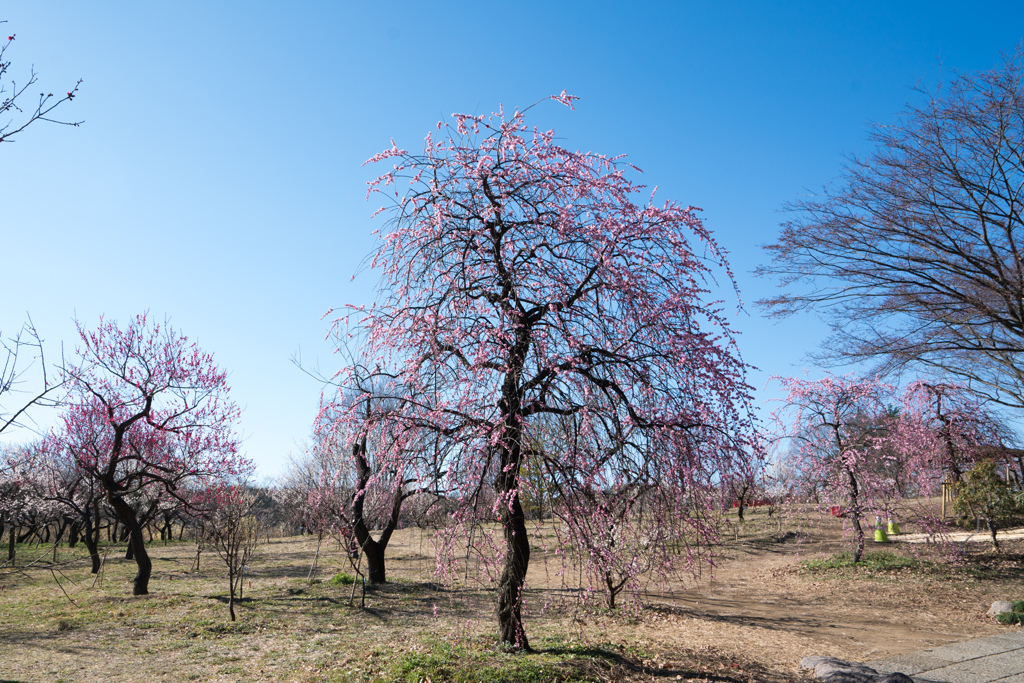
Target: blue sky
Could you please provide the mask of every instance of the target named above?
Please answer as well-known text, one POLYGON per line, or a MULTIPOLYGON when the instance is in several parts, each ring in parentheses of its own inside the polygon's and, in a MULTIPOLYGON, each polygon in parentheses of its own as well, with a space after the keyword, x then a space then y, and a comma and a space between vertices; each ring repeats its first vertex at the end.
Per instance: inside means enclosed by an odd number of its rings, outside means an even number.
POLYGON ((814 190, 840 174, 844 154, 867 153, 867 124, 888 121, 914 96, 914 84, 935 84, 946 74, 992 68, 1024 37, 1024 3, 964 3, 576 2, 457 3, 439 2, 258 2, 92 3, 7 0, 0 8, 3 35, 18 35, 7 56, 19 81, 34 64, 42 91, 64 92, 82 77, 80 96, 61 115, 85 122, 78 128, 37 124, 0 150, 0 330, 9 335, 30 313, 53 354, 75 347, 73 316, 92 326, 101 315, 122 319, 147 309, 196 340, 230 372, 234 397, 243 408, 244 448, 265 477, 278 473, 295 442, 308 436, 321 387, 292 364, 293 355, 329 374, 340 362, 325 341, 327 308, 373 300, 373 273, 350 279, 375 243, 364 184, 376 174, 361 163, 390 142, 414 149, 437 121, 455 111, 477 113, 528 104, 564 89, 581 98, 574 113, 554 103, 533 110, 531 122, 556 131, 566 147, 628 156, 662 197, 702 207, 704 220, 730 254, 745 306, 734 318, 744 358, 761 369, 750 376, 761 401, 773 393, 759 390, 770 375, 801 372, 824 329, 813 316, 768 322, 752 304, 772 285, 749 274, 764 258, 759 245, 775 240, 783 203, 814 190))

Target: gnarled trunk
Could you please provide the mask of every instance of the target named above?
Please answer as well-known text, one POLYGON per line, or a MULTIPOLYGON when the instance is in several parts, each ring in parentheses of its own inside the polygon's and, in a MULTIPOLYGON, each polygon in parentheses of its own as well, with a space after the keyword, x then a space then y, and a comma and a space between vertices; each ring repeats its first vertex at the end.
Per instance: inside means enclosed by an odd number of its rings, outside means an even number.
POLYGON ((500 517, 505 544, 504 566, 498 582, 498 615, 500 644, 529 652, 530 648, 522 621, 521 612, 525 582, 530 556, 530 548, 524 513, 518 493, 520 468, 522 464, 522 434, 521 421, 507 418, 506 438, 500 448, 500 469, 494 482, 500 506, 500 517))
POLYGON ((531 650, 523 627, 521 611, 525 581, 530 555, 529 539, 523 512, 518 494, 512 487, 499 492, 508 503, 503 502, 500 516, 505 542, 504 566, 498 582, 498 614, 500 643, 517 649, 531 650))
POLYGON ((115 494, 108 492, 108 500, 119 520, 127 529, 129 537, 129 549, 137 565, 137 573, 133 582, 133 595, 148 595, 148 585, 152 572, 152 562, 147 553, 141 527, 134 511, 128 503, 115 494))
POLYGON ((353 446, 353 455, 357 472, 357 493, 353 500, 353 532, 367 560, 368 568, 368 579, 371 584, 386 584, 385 552, 391 536, 398 524, 402 504, 406 497, 403 491, 401 471, 395 474, 395 490, 393 494, 390 516, 378 540, 374 540, 370 534, 364 518, 364 503, 367 490, 372 474, 366 455, 366 440, 365 436, 353 446))

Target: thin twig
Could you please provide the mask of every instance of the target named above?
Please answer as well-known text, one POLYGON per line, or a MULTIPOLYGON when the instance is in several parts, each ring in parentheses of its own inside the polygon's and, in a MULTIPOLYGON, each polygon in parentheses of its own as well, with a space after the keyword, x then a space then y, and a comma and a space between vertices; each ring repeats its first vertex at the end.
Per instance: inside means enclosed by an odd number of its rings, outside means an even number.
POLYGON ((76 606, 78 606, 78 604, 64 589, 62 585, 56 575, 55 571, 51 568, 51 575, 53 576, 54 580, 60 588, 69 601, 76 606))

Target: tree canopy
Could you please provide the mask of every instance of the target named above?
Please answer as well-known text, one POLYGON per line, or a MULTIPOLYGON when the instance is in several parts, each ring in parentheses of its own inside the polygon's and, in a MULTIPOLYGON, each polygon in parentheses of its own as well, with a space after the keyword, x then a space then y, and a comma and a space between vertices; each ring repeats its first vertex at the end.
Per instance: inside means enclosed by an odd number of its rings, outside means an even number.
MULTIPOLYGON (((640 198, 643 189, 626 178, 635 169, 619 157, 570 151, 555 143, 554 133, 527 125, 524 110, 487 116, 457 115, 427 135, 422 153, 411 153, 395 145, 370 160, 393 166, 370 185, 369 196, 385 198, 388 221, 369 263, 380 272, 380 296, 372 308, 352 307, 334 323, 342 334, 351 319, 367 340, 359 355, 394 378, 403 393, 395 408, 369 415, 339 406, 353 421, 353 430, 370 429, 375 422, 392 424, 391 457, 402 458, 404 439, 421 439, 423 430, 438 435, 431 467, 444 472, 451 497, 464 502, 487 499, 490 517, 500 519, 503 536, 497 604, 502 643, 528 649, 520 609, 530 550, 519 491, 529 483, 520 475, 534 424, 545 415, 572 419, 581 444, 543 453, 549 467, 573 473, 573 485, 613 487, 638 480, 681 490, 747 456, 753 427, 745 371, 732 331, 709 290, 716 275, 732 280, 725 256, 692 207, 640 198)), ((572 107, 574 98, 563 93, 553 99, 572 107)))
POLYGON ((819 358, 832 363, 871 362, 885 375, 911 367, 953 377, 991 399, 1012 407, 1024 407, 1024 264, 1021 253, 1024 174, 1024 53, 1018 48, 999 68, 983 73, 961 75, 932 92, 922 90, 923 104, 907 107, 892 125, 877 124, 869 135, 876 148, 870 155, 850 159, 841 177, 819 194, 788 205, 793 217, 784 223, 780 239, 766 247, 773 260, 758 273, 775 277, 784 291, 760 302, 778 316, 804 310, 822 311, 831 319, 833 332, 819 358))

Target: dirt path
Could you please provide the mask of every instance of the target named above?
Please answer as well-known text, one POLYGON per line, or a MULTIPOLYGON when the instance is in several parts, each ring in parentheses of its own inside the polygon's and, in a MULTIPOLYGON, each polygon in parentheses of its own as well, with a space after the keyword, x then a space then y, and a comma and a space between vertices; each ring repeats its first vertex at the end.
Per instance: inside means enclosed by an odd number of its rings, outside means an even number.
POLYGON ((906 575, 872 579, 834 578, 815 580, 800 574, 796 562, 812 554, 835 551, 839 545, 821 543, 812 548, 786 543, 774 548, 739 549, 719 566, 714 579, 691 590, 656 596, 667 606, 663 623, 652 624, 651 633, 691 645, 734 648, 760 661, 796 669, 801 658, 811 655, 827 655, 860 661, 883 658, 998 632, 999 628, 983 615, 990 603, 1001 596, 974 581, 906 575))

